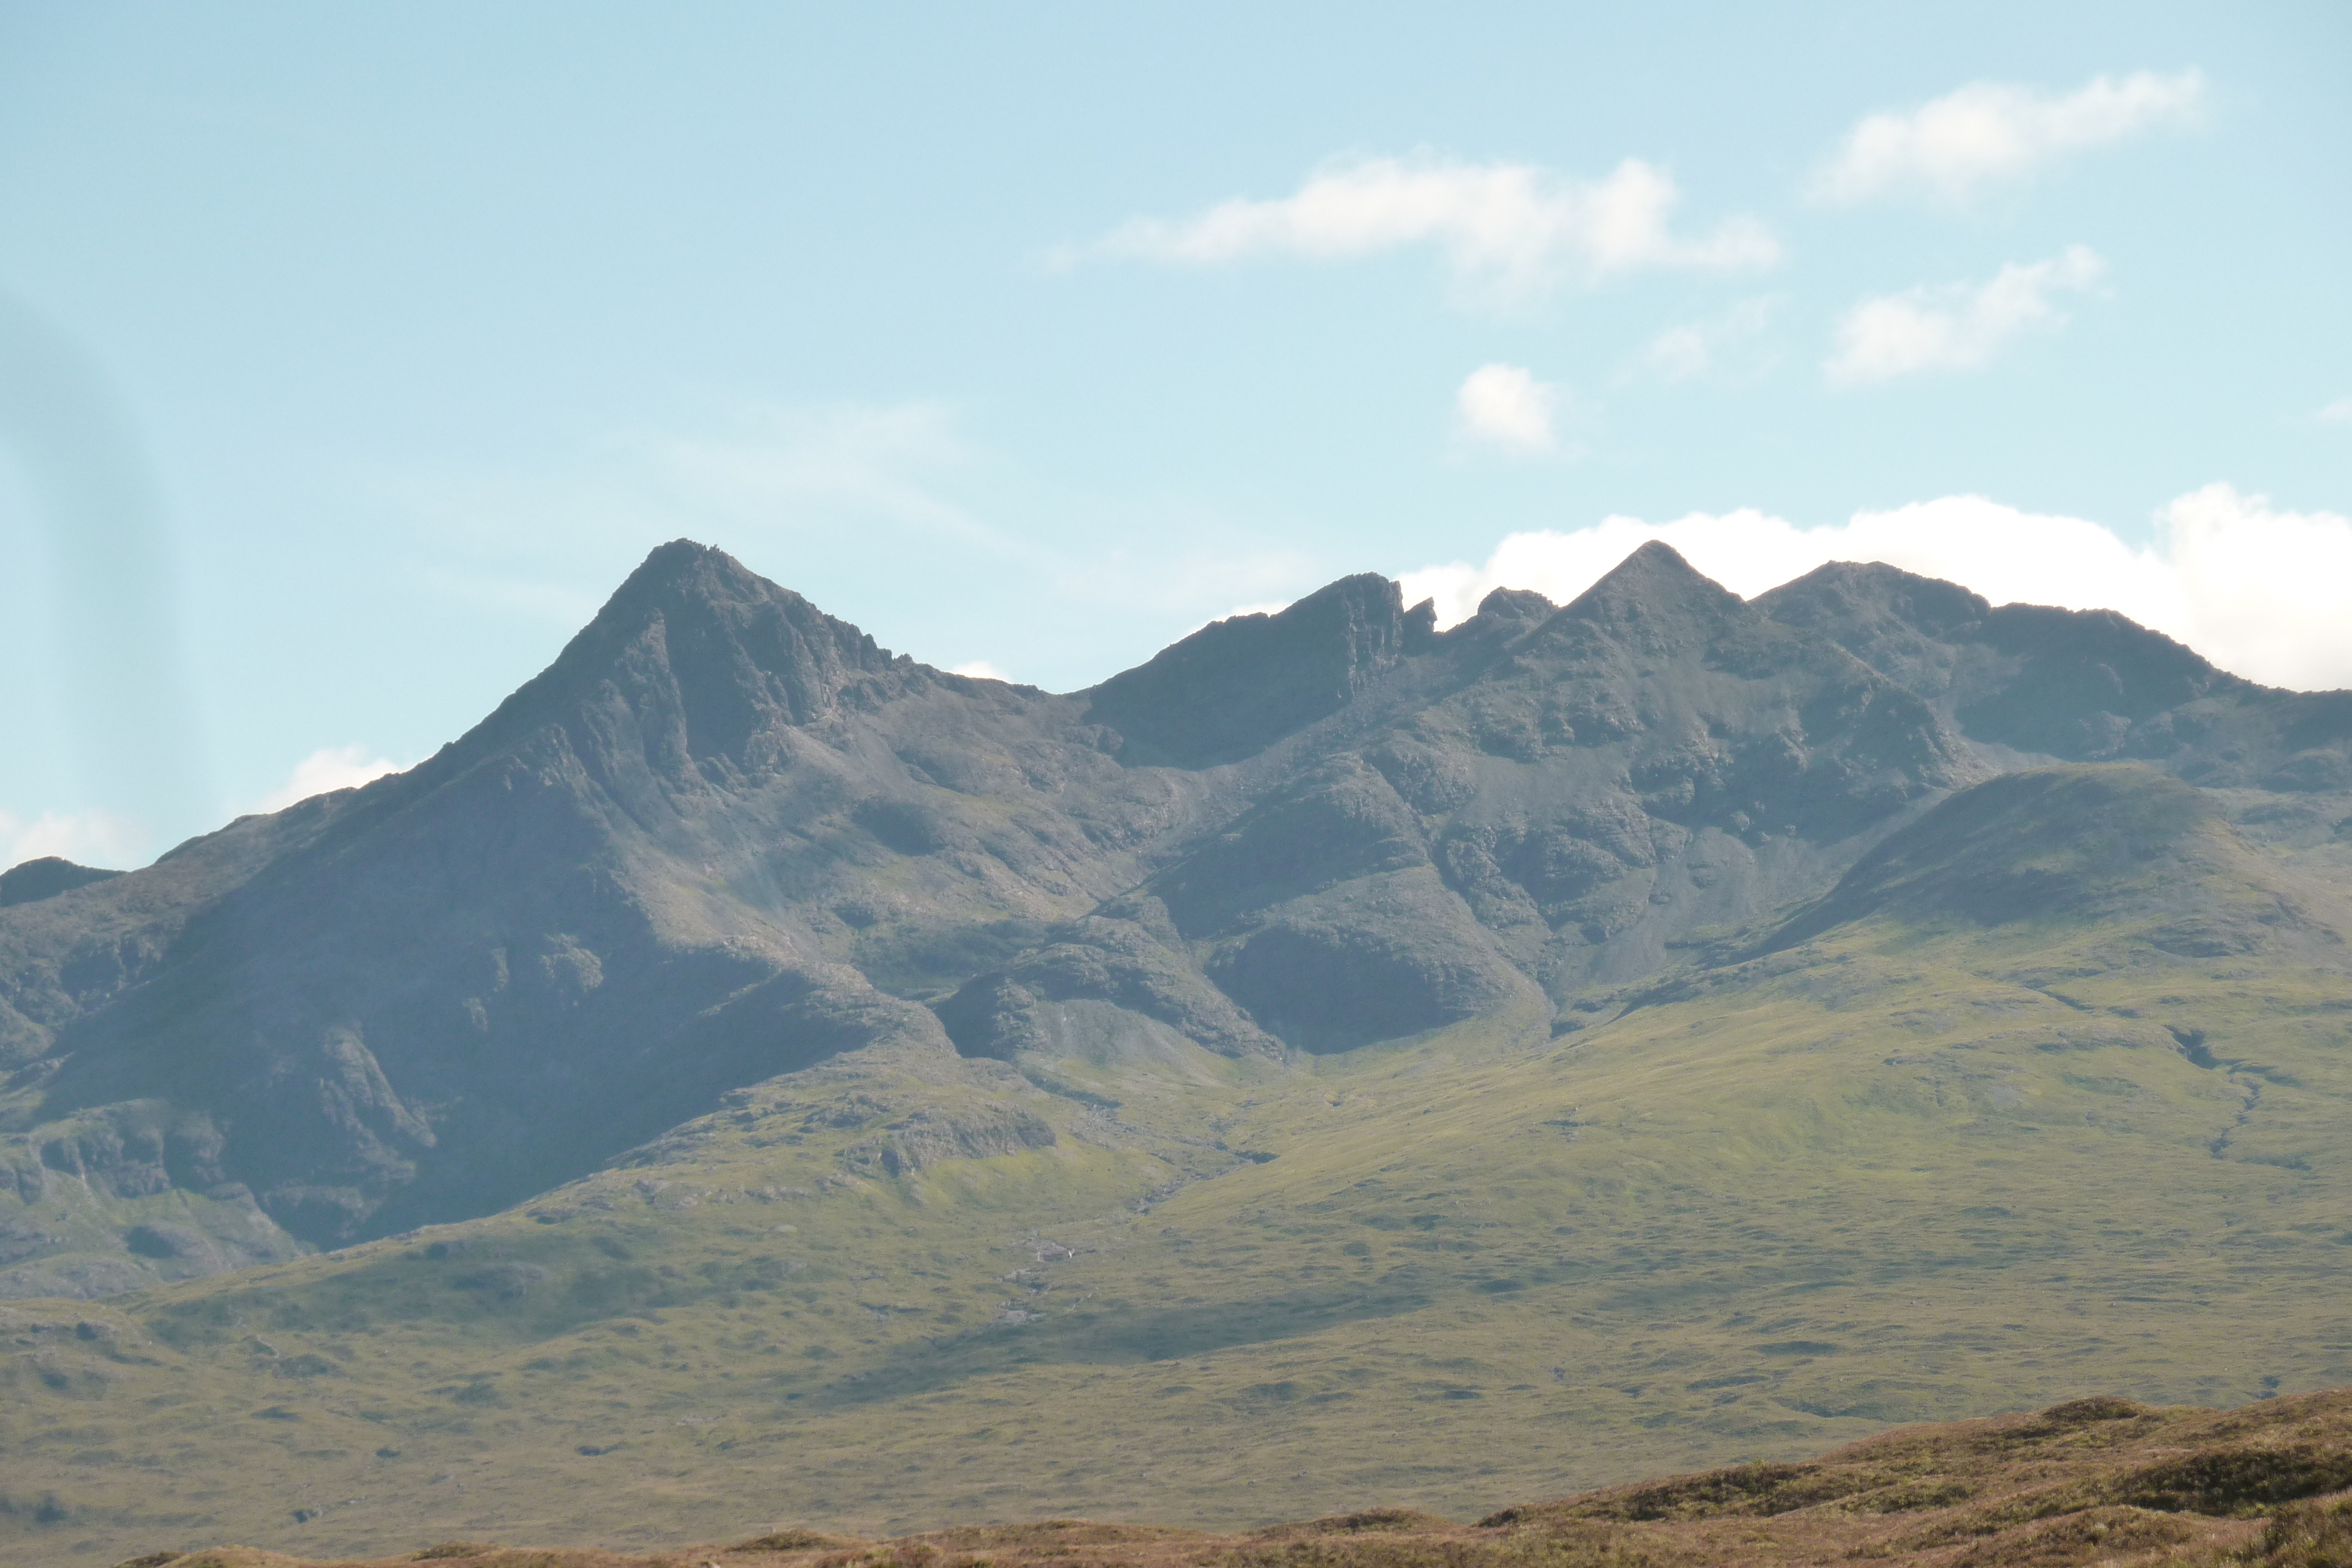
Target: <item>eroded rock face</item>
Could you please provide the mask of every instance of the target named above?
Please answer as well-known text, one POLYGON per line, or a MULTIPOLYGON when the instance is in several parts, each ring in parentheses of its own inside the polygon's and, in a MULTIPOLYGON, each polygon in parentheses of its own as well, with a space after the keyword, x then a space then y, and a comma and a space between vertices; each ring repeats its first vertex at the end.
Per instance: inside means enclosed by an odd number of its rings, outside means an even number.
POLYGON ((1195 967, 1181 943, 1170 943, 1136 920, 1093 916, 1054 929, 1053 939, 1021 955, 1011 966, 976 977, 937 1005, 938 1013, 959 1051, 970 1056, 1013 1060, 1025 1051, 1064 1054, 1066 1026, 1055 1017, 1055 1004, 1093 1001, 1159 1023, 1222 1055, 1279 1056, 1282 1044, 1257 1026, 1247 1013, 1195 967))
POLYGON ((50 856, 29 860, 0 873, 0 908, 39 901, 122 874, 115 871, 79 865, 61 857, 50 856))
MULTIPOLYGON (((15 912, 0 941, 12 1053, 33 1067, 5 1104, 6 1124, 37 1151, 121 1104, 154 1103, 164 1125, 201 1117, 218 1135, 205 1170, 116 1160, 98 1188, 115 1197, 134 1171, 184 1185, 241 1183, 274 1224, 314 1247, 506 1205, 703 1111, 724 1091, 855 1050, 953 1053, 929 1009, 877 989, 846 957, 856 932, 831 909, 885 883, 898 903, 952 918, 1057 915, 1093 901, 1076 880, 1104 858, 1074 823, 971 813, 893 751, 897 733, 954 734, 934 718, 945 707, 991 752, 1039 741, 1021 694, 921 669, 700 546, 659 549, 554 664, 478 728, 411 773, 234 828, 148 871, 15 912)), ((1083 745, 1045 743, 1111 783, 1092 811, 1116 830, 1126 821, 1117 766, 1083 745)))
POLYGON ((2352 693, 2292 693, 2263 687, 2217 668, 2189 648, 2109 611, 2074 611, 2021 604, 1996 607, 1964 589, 1877 564, 1832 563, 1762 596, 1755 604, 1776 622, 1821 632, 1927 702, 1969 737, 2029 758, 2071 761, 2137 760, 2153 763, 2197 785, 2294 792, 2338 791, 2352 787, 2352 693))
POLYGON ((1121 758, 1132 763, 1195 768, 1240 760, 1340 709, 1408 653, 1427 644, 1434 620, 1433 605, 1404 610, 1397 584, 1374 574, 1343 578, 1275 615, 1249 614, 1215 622, 1088 693, 1088 718, 1119 733, 1121 758))
MULTIPOLYGON (((142 871, 13 904, 0 923, 0 1207, 22 1216, 15 1269, 72 1254, 80 1279, 141 1278, 486 1212, 531 1196, 709 1112, 731 1092, 864 1056, 938 1067, 1196 1047, 1234 1057, 1350 1050, 1496 1013, 1539 1019, 1589 989, 1650 974, 1692 933, 1799 906, 1940 798, 2041 754, 2146 757, 2189 778, 2309 791, 2342 787, 2352 714, 2344 698, 2263 692, 2119 620, 2008 607, 1882 568, 1829 568, 1749 605, 1652 544, 1566 608, 1509 590, 1443 634, 1384 578, 1348 577, 1277 614, 1223 621, 1093 690, 1063 696, 927 669, 701 545, 658 549, 551 665, 467 734, 409 773, 233 824, 142 871), (187 1238, 141 1207, 194 1193, 215 1207, 187 1238)), ((1004 1139, 941 1121, 876 1147, 908 1169, 1004 1139)))
POLYGON ((842 1162, 850 1169, 889 1176, 912 1174, 950 1159, 983 1158, 1054 1146, 1057 1138, 1051 1125, 1032 1111, 995 1102, 980 1100, 952 1110, 930 1109, 919 1111, 881 1129, 877 1135, 843 1150, 842 1162))

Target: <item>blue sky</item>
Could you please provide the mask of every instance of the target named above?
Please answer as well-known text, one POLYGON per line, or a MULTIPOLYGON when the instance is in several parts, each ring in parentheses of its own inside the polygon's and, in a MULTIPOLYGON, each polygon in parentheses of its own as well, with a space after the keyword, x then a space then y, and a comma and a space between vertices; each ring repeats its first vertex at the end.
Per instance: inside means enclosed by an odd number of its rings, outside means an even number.
POLYGON ((2352 682, 2352 13, 2338 5, 993 6, 15 5, 0 15, 0 860, 52 851, 128 864, 256 806, 430 753, 537 670, 655 542, 701 538, 917 657, 1066 689, 1092 683, 1213 617, 1375 569, 1458 611, 1505 580, 1565 597, 1641 538, 1663 534, 1743 593, 1834 556, 1870 553, 2011 598, 2119 606, 2259 679, 2352 682))

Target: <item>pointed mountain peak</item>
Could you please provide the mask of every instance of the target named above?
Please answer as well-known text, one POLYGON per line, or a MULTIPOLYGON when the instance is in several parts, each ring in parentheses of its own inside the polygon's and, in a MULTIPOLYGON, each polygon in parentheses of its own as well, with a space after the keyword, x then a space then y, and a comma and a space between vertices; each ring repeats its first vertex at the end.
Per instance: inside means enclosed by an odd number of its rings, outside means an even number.
POLYGON ((805 598, 755 573, 724 550, 683 538, 655 548, 551 665, 548 674, 603 668, 618 656, 642 661, 648 638, 661 649, 658 658, 674 661, 694 647, 717 655, 731 678, 841 663, 877 669, 891 663, 891 655, 859 628, 825 614, 805 598))
POLYGON ((869 668, 884 668, 895 661, 858 627, 824 613, 804 597, 760 575, 720 549, 681 538, 656 547, 620 586, 558 662, 560 667, 579 650, 590 654, 640 637, 654 620, 660 620, 673 657, 684 642, 729 644, 738 664, 775 672, 815 660, 869 668))
POLYGON ((642 582, 680 582, 698 571, 730 571, 749 576, 739 561, 719 549, 681 537, 656 547, 624 582, 621 592, 642 582))
POLYGON ((1568 606, 1569 612, 1634 601, 1662 608, 1669 604, 1703 604, 1725 609, 1745 602, 1692 567, 1681 554, 1661 540, 1643 543, 1568 606))
POLYGON ((674 757, 741 756, 757 734, 775 725, 805 726, 832 710, 842 689, 860 680, 887 676, 912 662, 896 658, 859 628, 824 613, 806 599, 760 576, 721 549, 680 538, 656 548, 552 663, 452 748, 460 759, 471 759, 548 725, 566 726, 590 707, 607 714, 588 727, 604 726, 616 699, 652 749, 674 757))
POLYGON ((1708 640, 1731 618, 1748 612, 1744 601, 1697 571, 1672 547, 1655 539, 1641 546, 1552 618, 1548 626, 1586 625, 1614 636, 1658 645, 1708 640))
POLYGON ((772 600, 805 603, 801 597, 757 575, 722 549, 681 538, 656 547, 614 591, 590 627, 611 621, 636 624, 647 614, 688 604, 744 603, 772 600))

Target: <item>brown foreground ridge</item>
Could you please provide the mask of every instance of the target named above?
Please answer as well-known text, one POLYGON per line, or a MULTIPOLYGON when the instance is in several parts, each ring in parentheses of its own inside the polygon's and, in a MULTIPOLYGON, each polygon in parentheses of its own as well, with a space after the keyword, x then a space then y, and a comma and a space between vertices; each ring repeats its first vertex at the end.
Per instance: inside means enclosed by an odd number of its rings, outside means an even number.
MULTIPOLYGON (((593 1549, 446 1542, 366 1565, 442 1562, 480 1568, 1654 1568, 1849 1563, 1972 1568, 2066 1568, 2096 1563, 2293 1568, 2352 1568, 2352 1388, 2268 1400, 2234 1410, 2147 1406, 2116 1397, 2083 1398, 2032 1414, 1901 1428, 1796 1464, 1753 1463, 1506 1508, 1469 1525, 1404 1509, 1379 1509, 1235 1534, 1072 1520, 971 1526, 875 1542, 787 1528, 733 1542, 632 1556, 593 1549)), ((120 1568, 362 1568, 359 1563, 227 1546, 135 1556, 120 1568)))

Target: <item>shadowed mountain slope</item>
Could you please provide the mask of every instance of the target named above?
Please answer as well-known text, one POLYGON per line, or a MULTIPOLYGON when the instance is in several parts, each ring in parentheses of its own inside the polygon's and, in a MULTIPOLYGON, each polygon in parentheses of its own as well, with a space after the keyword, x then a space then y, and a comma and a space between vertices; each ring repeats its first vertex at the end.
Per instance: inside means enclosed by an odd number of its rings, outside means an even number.
POLYGON ((2352 788, 2352 693, 2293 693, 2266 688, 2219 670, 2194 652, 2111 611, 2071 611, 2020 603, 1996 607, 1965 589, 1878 564, 1832 563, 1758 598, 1757 606, 1778 622, 1818 631, 1927 702, 1973 739, 2028 755, 2074 761, 2135 759, 2155 763, 2198 785, 2294 791, 2340 791, 2352 788))
POLYGON ((1169 648, 1143 665, 1113 677, 1089 693, 1088 718, 1120 733, 1123 759, 1196 768, 1241 759, 1338 710, 1407 653, 1426 647, 1435 621, 1433 605, 1426 601, 1406 612, 1396 583, 1365 573, 1338 580, 1274 615, 1253 613, 1215 622, 1169 648))
POLYGON ((51 856, 27 861, 0 873, 0 907, 30 903, 122 874, 114 871, 83 866, 59 857, 51 856))
MULTIPOLYGON (((740 1088, 845 1051, 887 1051, 953 1079, 960 1061, 1205 1050, 1272 1061, 1411 1037, 1485 1016, 1574 1021, 1586 993, 1657 971, 1684 944, 1819 896, 1870 845, 1940 797, 2031 754, 2146 754, 2194 780, 2255 779, 2325 795, 2352 728, 2344 697, 2265 692, 2116 617, 2005 607, 1882 567, 1828 567, 1748 606, 1654 543, 1563 609, 1508 590, 1443 635, 1383 578, 1346 578, 1281 612, 1221 622, 1091 691, 1063 697, 921 667, 701 545, 658 549, 551 665, 469 733, 409 773, 234 825, 130 876, 94 881, 37 862, 7 874, 39 892, 0 915, 0 1164, 15 1202, 49 1216, 7 1221, 0 1290, 90 1294, 495 1209, 588 1171, 740 1088)), ((1804 920, 1841 919, 1890 888, 1852 882, 1804 920)))
POLYGON ((658 550, 554 664, 469 734, 408 774, 298 807, 263 863, 229 862, 201 840, 156 869, 37 904, 51 940, 7 977, 18 1040, 13 1109, 42 1129, 16 1144, 16 1186, 37 1192, 56 1172, 130 1196, 191 1189, 315 1244, 514 1202, 708 1107, 719 1092, 845 1050, 887 1045, 954 1060, 929 1010, 876 989, 851 963, 853 922, 872 925, 892 905, 1002 923, 1076 912, 1121 881, 1098 842, 1145 830, 1171 803, 1124 789, 1114 764, 1053 733, 1068 706, 914 666, 715 552, 682 543, 658 550), (90 950, 157 880, 188 884, 196 906, 90 950), (1061 812, 1024 816, 1015 802, 1036 790, 1024 759, 1075 800, 1061 812), (224 861, 212 878, 174 879, 175 862, 224 861), (985 806, 934 783, 923 759, 978 792, 985 806))
POLYGON ((2030 770, 2000 778, 1952 797, 1865 854, 1825 897, 1773 932, 1773 946, 1786 946, 1845 923, 1876 917, 1899 918, 1918 926, 1958 923, 1985 926, 2040 920, 2096 926, 2116 940, 2129 936, 2183 957, 2218 957, 2289 944, 2302 961, 2336 967, 2347 960, 2340 931, 2352 928, 2339 891, 2282 874, 2252 852, 2210 794, 2147 768, 2105 765, 2030 770))
MULTIPOLYGON (((1051 695, 926 670, 696 545, 659 550, 545 674, 420 768, 200 838, 144 870, 0 911, 0 1287, 110 1301, 0 1306, 0 1562, 201 1537, 374 1552, 425 1532, 659 1542, 780 1514, 866 1536, 1040 1514, 1156 1514, 1237 1528, 1386 1499, 1460 1518, 1518 1498, 1751 1458, 1780 1464, 1898 1423, 2051 1403, 2096 1390, 2207 1406, 2352 1382, 2351 793, 2321 788, 2336 700, 2206 682, 2134 729, 2217 715, 2197 743, 2149 761, 2056 762, 1977 730, 1982 693, 2046 691, 1920 603, 1969 604, 1937 584, 1889 601, 1878 642, 1776 617, 1649 547, 1567 607, 1502 591, 1462 626, 1427 635, 1379 580, 1349 580, 1286 615, 1209 629, 1128 692, 1051 695)), ((2142 633, 2095 625, 2121 691, 2142 633)))
POLYGON ((1221 622, 1095 690, 1066 698, 921 667, 703 546, 657 549, 558 659, 475 729, 414 770, 183 848, 150 872, 61 893, 6 917, 0 1019, 14 1071, 0 1097, 18 1199, 102 1197, 119 1205, 17 1254, 51 1258, 17 1287, 86 1291, 500 1207, 589 1169, 743 1086, 847 1050, 1011 1058, 1075 1027, 1109 1050, 1173 1035, 1219 1052, 1346 1050, 1512 1009, 1544 1014, 1584 985, 1646 973, 1678 930, 1751 915, 1815 887, 1912 805, 1984 771, 1927 706, 1817 634, 1772 622, 1653 545, 1564 610, 1507 592, 1443 637, 1381 578, 1347 578, 1282 612, 1221 622))
MULTIPOLYGON (((1820 637, 1769 622, 1659 546, 1646 547, 1564 610, 1499 593, 1474 618, 1363 682, 1353 702, 1266 756, 1243 808, 1098 913, 1109 926, 1193 954, 1202 973, 1266 1033, 1308 1051, 1344 1050, 1514 1009, 1547 1010, 1594 981, 1627 978, 1656 967, 1677 933, 1755 915, 1817 885, 1914 804, 1986 771, 1923 704, 1820 637)), ((961 1050, 1008 1058, 1035 1038, 1038 1002, 1116 1004, 1139 990, 1112 939, 1085 967, 1118 979, 1087 984, 1068 964, 1048 976, 1031 959, 978 977, 942 1009, 961 1050)), ((1243 1036, 1196 1036, 1213 1049, 1247 1049, 1243 1036)), ((1094 940, 1071 930, 1059 950, 1094 940)))

